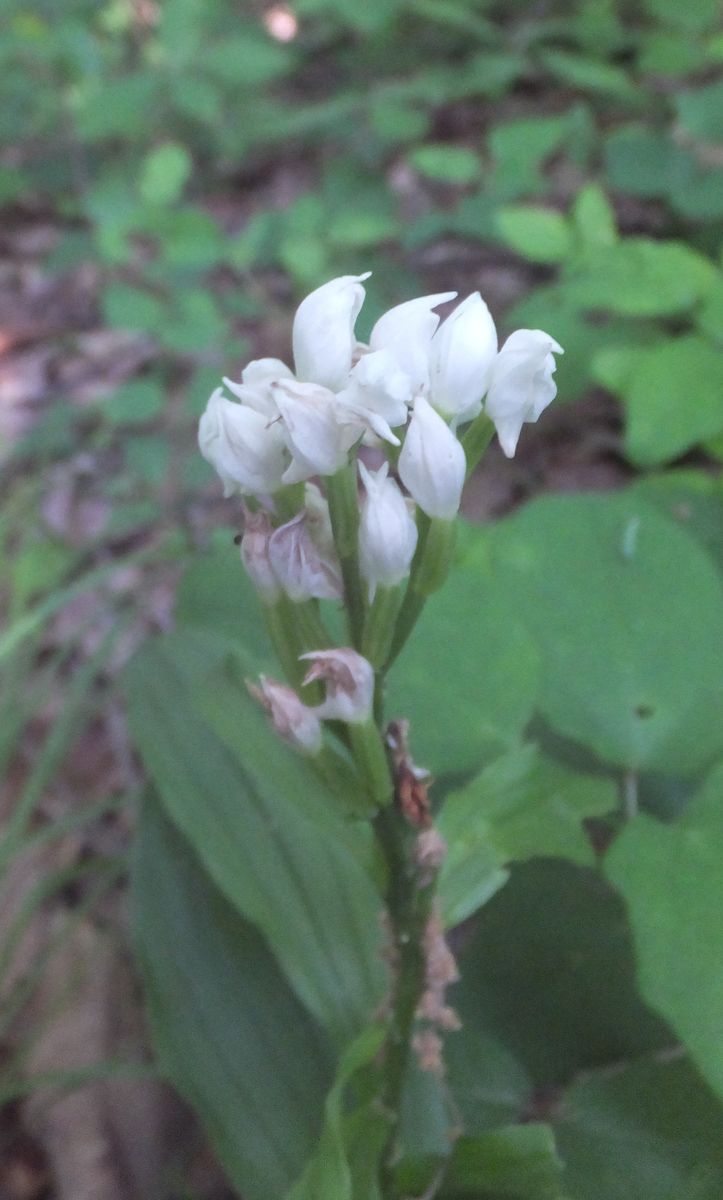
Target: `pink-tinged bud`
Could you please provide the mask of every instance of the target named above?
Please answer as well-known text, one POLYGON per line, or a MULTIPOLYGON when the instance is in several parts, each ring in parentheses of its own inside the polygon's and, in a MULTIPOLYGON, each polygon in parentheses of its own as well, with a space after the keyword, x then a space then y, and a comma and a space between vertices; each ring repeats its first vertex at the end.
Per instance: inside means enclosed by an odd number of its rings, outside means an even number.
POLYGON ((506 457, 514 457, 523 423, 535 423, 543 411, 555 397, 557 389, 553 376, 556 367, 554 353, 564 353, 562 348, 552 337, 540 330, 518 330, 509 336, 493 363, 485 408, 485 412, 495 424, 500 444, 506 457))
POLYGON ((456 436, 442 418, 431 406, 425 398, 420 396, 415 402, 413 414, 399 458, 398 469, 401 480, 419 506, 429 517, 450 521, 458 512, 466 473, 465 452, 456 436))
POLYGON ((313 651, 299 656, 303 660, 310 660, 312 664, 303 681, 305 685, 318 680, 326 684, 326 697, 323 703, 317 706, 313 710, 320 719, 337 719, 349 723, 364 723, 371 718, 374 692, 374 669, 366 659, 351 648, 313 651))
POLYGON ((377 587, 392 588, 399 584, 409 573, 417 541, 417 526, 409 510, 409 505, 394 480, 388 478, 388 464, 384 464, 377 472, 369 471, 360 461, 359 470, 366 493, 361 505, 359 535, 359 555, 361 572, 368 586, 369 600, 373 600, 377 587))
POLYGON ((244 529, 240 544, 240 555, 245 568, 260 595, 265 602, 272 603, 278 598, 281 590, 270 559, 269 544, 273 530, 268 513, 261 511, 253 513, 245 509, 244 529))
POLYGON ((269 539, 269 554, 270 562, 277 579, 283 590, 295 603, 313 598, 340 600, 344 594, 340 566, 335 555, 323 555, 310 533, 307 514, 303 511, 294 518, 274 531, 269 539))
POLYGON ((322 744, 322 728, 319 718, 313 710, 304 704, 289 686, 261 675, 258 685, 247 681, 247 686, 251 695, 259 701, 270 719, 272 725, 283 741, 302 754, 308 756, 315 756, 320 752, 322 744))

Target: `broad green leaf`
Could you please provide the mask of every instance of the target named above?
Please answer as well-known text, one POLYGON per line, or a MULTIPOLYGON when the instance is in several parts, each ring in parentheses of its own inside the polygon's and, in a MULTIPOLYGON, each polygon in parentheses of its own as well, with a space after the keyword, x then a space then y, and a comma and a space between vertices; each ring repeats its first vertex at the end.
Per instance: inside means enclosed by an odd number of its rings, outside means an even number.
POLYGON ((693 33, 701 33, 711 27, 717 27, 720 19, 720 7, 717 0, 696 0, 695 4, 688 5, 680 4, 678 0, 645 0, 645 6, 654 17, 675 29, 679 29, 693 33))
POLYGON ((723 1011, 723 915, 720 900, 723 889, 723 862, 720 851, 723 834, 723 767, 717 767, 676 824, 666 826, 642 814, 629 824, 614 844, 606 861, 607 873, 626 901, 635 937, 640 985, 647 1000, 667 1019, 685 1043, 701 1072, 723 1097, 723 1042, 721 1038, 721 1015, 723 1011))
POLYGON ((583 819, 612 812, 618 805, 617 787, 605 777, 585 776, 542 756, 534 745, 521 746, 495 760, 462 789, 446 796, 437 825, 449 848, 438 883, 445 921, 452 925, 466 918, 507 880, 507 864, 535 857, 563 857, 584 865, 593 865, 596 857, 582 824, 583 819))
POLYGON ((411 718, 412 749, 417 761, 437 774, 464 772, 479 765, 483 756, 515 741, 532 714, 538 685, 536 652, 529 636, 494 593, 486 571, 473 559, 462 560, 452 571, 443 590, 432 597, 410 639, 389 675, 387 709, 390 716, 411 718))
POLYGON ((121 386, 109 397, 101 402, 102 418, 114 425, 139 424, 149 422, 155 419, 163 409, 165 397, 161 383, 158 379, 146 378, 131 381, 121 386))
POLYGON ((636 95, 635 87, 624 71, 620 68, 609 63, 561 50, 548 49, 540 53, 544 65, 553 77, 582 90, 633 102, 636 95))
MULTIPOLYGON (((549 1126, 537 1123, 513 1125, 481 1133, 473 1137, 463 1136, 456 1141, 444 1173, 441 1188, 433 1193, 444 1200, 564 1200, 561 1188, 562 1163, 556 1152, 554 1134, 549 1126)), ((429 1181, 430 1163, 411 1161, 400 1165, 397 1175, 397 1186, 404 1195, 419 1195, 429 1181)))
MULTIPOLYGON (((287 1200, 353 1200, 356 1195, 363 1199, 355 1185, 349 1157, 348 1137, 349 1121, 345 1117, 345 1093, 359 1071, 370 1063, 381 1047, 385 1031, 384 1024, 378 1024, 362 1031, 341 1056, 334 1084, 326 1100, 324 1125, 318 1148, 305 1169, 301 1178, 288 1194, 287 1200)), ((367 1159, 375 1159, 374 1149, 381 1150, 389 1132, 389 1122, 380 1106, 370 1101, 352 1115, 354 1137, 365 1143, 367 1159)), ((364 1200, 371 1200, 371 1196, 367 1191, 364 1200)), ((367 1162, 366 1169, 376 1164, 367 1162)), ((370 1180, 377 1173, 372 1170, 370 1180)))
POLYGON ((256 592, 233 547, 234 529, 217 529, 209 551, 196 557, 182 578, 176 599, 176 617, 179 625, 193 629, 211 631, 236 646, 248 665, 249 674, 274 670, 274 656, 264 629, 261 606, 256 592))
MULTIPOLYGON (((213 880, 242 914, 260 928, 304 1004, 340 1038, 358 1032, 380 1000, 385 977, 379 952, 381 900, 360 860, 348 847, 349 828, 335 814, 335 802, 304 764, 281 744, 252 700, 237 688, 235 725, 244 757, 234 755, 195 708, 195 696, 208 676, 207 638, 185 631, 146 646, 127 669, 126 680, 131 726, 142 755, 168 814, 192 844, 213 880)), ((218 666, 218 656, 212 653, 211 669, 218 666)))
POLYGON ((719 80, 695 90, 682 90, 674 100, 679 118, 684 127, 697 138, 704 142, 723 142, 723 81, 719 80))
POLYGON ((118 282, 110 285, 105 289, 103 296, 103 305, 106 319, 110 325, 122 329, 135 330, 145 333, 157 333, 162 324, 164 315, 164 304, 157 296, 145 289, 118 282))
POLYGON ((509 1119, 519 1118, 531 1106, 533 1089, 547 1089, 567 1082, 576 1073, 670 1045, 672 1036, 666 1025, 643 1005, 634 985, 635 960, 623 903, 598 873, 560 860, 536 860, 515 866, 505 887, 477 914, 473 930, 457 953, 461 979, 449 992, 450 1002, 461 1017, 462 1031, 447 1038, 446 1055, 452 1094, 459 1071, 467 1132, 474 1132, 489 1125, 491 1099, 485 1091, 485 1053, 490 1037, 511 1057, 492 1056, 497 1102, 500 1106, 507 1090, 509 1119), (525 1072, 531 1079, 531 1089, 523 1096, 525 1072), (474 1087, 475 1066, 479 1074, 478 1091, 474 1087))
POLYGON ((146 203, 164 206, 172 203, 178 199, 190 176, 193 165, 190 153, 185 146, 175 142, 166 142, 147 153, 142 163, 138 186, 140 195, 146 203))
POLYGON ((674 458, 698 443, 723 431, 723 363, 719 351, 709 342, 698 336, 692 335, 673 339, 637 357, 622 393, 627 413, 625 444, 627 453, 634 462, 644 466, 656 465, 674 458))
POLYGON ((521 205, 502 208, 497 215, 496 226, 499 235, 503 241, 519 254, 535 262, 559 262, 568 257, 573 247, 573 241, 570 226, 566 218, 554 210, 521 205))
POLYGON ((496 193, 509 198, 537 191, 541 184, 540 166, 560 147, 569 132, 571 114, 547 117, 531 117, 492 125, 487 142, 494 165, 494 180, 496 193))
POLYGON ((723 480, 703 470, 677 469, 648 475, 635 482, 631 490, 661 510, 669 518, 677 523, 700 543, 723 570, 723 480))
POLYGON ((163 815, 159 804, 149 797, 136 836, 132 880, 134 940, 142 968, 153 1037, 163 1069, 200 1116, 233 1183, 248 1200, 282 1196, 301 1171, 320 1134, 324 1099, 333 1078, 332 1054, 324 1036, 293 994, 259 933, 243 919, 214 886, 187 843, 163 815))
POLYGON ((462 185, 471 183, 479 176, 480 170, 479 158, 473 151, 465 147, 452 145, 428 143, 418 147, 409 154, 409 161, 412 167, 424 176, 443 183, 462 185))
POLYGON ((723 1109, 686 1060, 641 1061, 576 1082, 564 1097, 560 1119, 554 1124, 559 1149, 566 1166, 564 1181, 568 1193, 577 1200, 718 1200, 723 1193, 723 1109))
POLYGON ((618 241, 617 228, 614 211, 604 191, 596 184, 590 184, 582 189, 577 195, 572 212, 573 225, 578 238, 584 248, 604 246, 611 246, 618 241))
POLYGON ((661 242, 641 237, 628 237, 611 246, 602 246, 596 251, 589 251, 580 270, 568 283, 570 295, 583 308, 592 310, 601 309, 622 315, 640 317, 671 315, 688 310, 703 297, 712 285, 716 275, 714 265, 686 243, 673 241, 661 242))
POLYGON ((518 514, 496 526, 489 538, 487 577, 501 611, 526 623, 542 658, 539 708, 556 731, 583 744, 605 761, 625 769, 669 771, 680 775, 704 769, 723 749, 723 592, 718 571, 695 541, 633 493, 542 498, 530 504, 518 514))
POLYGON ((641 124, 630 124, 615 129, 605 140, 603 153, 607 177, 612 187, 620 191, 650 197, 666 195, 670 184, 671 169, 677 155, 681 153, 669 136, 641 124))

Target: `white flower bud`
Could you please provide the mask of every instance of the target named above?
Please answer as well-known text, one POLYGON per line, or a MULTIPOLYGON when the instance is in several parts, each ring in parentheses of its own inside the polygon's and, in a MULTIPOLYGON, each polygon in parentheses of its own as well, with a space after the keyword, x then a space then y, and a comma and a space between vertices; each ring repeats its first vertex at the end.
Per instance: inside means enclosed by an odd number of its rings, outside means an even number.
POLYGON ((372 351, 386 350, 390 352, 403 372, 408 376, 412 396, 429 387, 429 353, 431 340, 440 322, 440 316, 432 311, 435 307, 456 297, 457 292, 447 292, 417 298, 394 307, 381 316, 372 330, 370 338, 370 347, 372 351))
POLYGON ((555 397, 557 389, 553 376, 556 365, 553 353, 564 353, 562 347, 545 332, 537 330, 517 330, 507 339, 492 366, 489 388, 484 409, 495 425, 501 446, 507 458, 514 456, 523 423, 534 423, 555 397))
POLYGON ((361 508, 359 534, 359 551, 361 572, 369 587, 369 601, 373 600, 377 587, 391 588, 396 586, 408 575, 417 542, 417 527, 405 499, 396 483, 387 476, 389 468, 387 462, 376 472, 370 472, 360 461, 359 470, 366 492, 361 508))
POLYGON ((227 399, 220 388, 214 391, 200 420, 198 435, 200 452, 218 473, 224 485, 224 495, 229 496, 235 493, 263 495, 275 492, 281 485, 287 458, 283 436, 277 425, 270 423, 267 417, 251 408, 227 399))
POLYGON ((335 397, 328 389, 315 384, 281 381, 272 386, 275 403, 282 418, 281 430, 293 459, 283 478, 285 484, 306 480, 315 475, 334 475, 347 461, 349 449, 361 434, 361 429, 339 422, 335 397))
POLYGON ((326 686, 326 696, 324 702, 312 709, 320 719, 337 719, 349 723, 363 723, 371 719, 374 693, 374 670, 368 660, 350 648, 313 651, 299 656, 303 660, 310 660, 312 664, 303 681, 305 685, 318 680, 323 680, 326 686))
POLYGON ((251 361, 243 370, 240 384, 224 377, 223 382, 230 392, 243 403, 273 419, 278 416, 272 393, 271 384, 281 379, 293 379, 293 372, 280 360, 272 358, 265 358, 251 361))
POLYGON ((293 324, 293 352, 297 378, 301 381, 319 384, 336 392, 344 387, 352 365, 352 357, 355 347, 354 326, 366 293, 360 284, 370 276, 368 272, 359 276, 343 276, 330 281, 314 291, 303 300, 296 312, 293 324))
POLYGON ((343 587, 340 568, 336 555, 323 556, 312 537, 307 526, 307 513, 303 511, 290 521, 276 529, 270 536, 268 548, 270 562, 279 584, 292 601, 299 602, 313 598, 324 599, 342 599, 343 587))
POLYGON ((305 706, 293 690, 284 684, 261 675, 258 686, 250 682, 246 683, 250 694, 259 701, 270 719, 275 730, 284 741, 294 749, 307 756, 315 756, 320 752, 322 745, 322 728, 319 718, 311 708, 305 706))
POLYGON ((265 602, 272 603, 277 599, 280 593, 280 588, 270 560, 269 545, 272 532, 272 528, 268 513, 261 511, 254 513, 246 510, 243 535, 240 544, 240 555, 245 568, 260 595, 265 602))
POLYGON ((466 474, 466 461, 463 448, 455 435, 442 418, 430 405, 424 397, 418 397, 399 458, 398 469, 401 480, 419 506, 429 517, 445 520, 451 520, 458 511, 466 474))
POLYGON ((464 300, 440 326, 432 339, 430 353, 430 397, 432 405, 447 419, 452 418, 459 424, 475 417, 482 410, 482 399, 487 389, 491 370, 497 351, 497 333, 489 310, 479 293, 475 292, 464 300))
POLYGON ((380 416, 391 428, 405 424, 408 416, 408 405, 412 399, 412 391, 409 377, 399 366, 393 354, 387 350, 364 353, 352 371, 347 385, 337 396, 338 401, 380 416))

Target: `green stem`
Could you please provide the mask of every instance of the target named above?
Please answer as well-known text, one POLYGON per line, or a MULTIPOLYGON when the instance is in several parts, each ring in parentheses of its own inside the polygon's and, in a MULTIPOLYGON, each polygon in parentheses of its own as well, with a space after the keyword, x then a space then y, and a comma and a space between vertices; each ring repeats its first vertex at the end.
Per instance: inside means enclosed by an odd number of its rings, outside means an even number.
POLYGON ((388 670, 406 643, 424 607, 427 597, 444 583, 453 561, 456 536, 456 522, 429 518, 419 510, 417 515, 418 531, 418 540, 408 585, 398 616, 389 654, 384 669, 388 670))
POLYGON ((489 445, 495 432, 495 426, 483 411, 475 418, 467 428, 461 440, 467 462, 466 478, 468 479, 478 464, 484 452, 489 445))
POLYGON ((354 647, 359 648, 362 639, 364 618, 364 600, 358 560, 358 540, 359 512, 355 462, 344 467, 334 475, 327 477, 326 490, 334 539, 342 570, 345 604, 351 640, 354 647))
POLYGON ((349 723, 348 728, 352 753, 364 781, 366 792, 373 810, 388 806, 392 801, 393 786, 386 752, 382 736, 375 722, 371 719, 362 723, 349 723))
POLYGON ((362 654, 378 671, 383 667, 389 655, 397 619, 402 601, 403 593, 400 585, 389 588, 378 588, 373 602, 367 612, 362 643, 362 654))
POLYGON ((303 483, 296 483, 283 488, 275 494, 274 501, 277 515, 281 524, 288 522, 296 516, 305 507, 305 491, 303 483))

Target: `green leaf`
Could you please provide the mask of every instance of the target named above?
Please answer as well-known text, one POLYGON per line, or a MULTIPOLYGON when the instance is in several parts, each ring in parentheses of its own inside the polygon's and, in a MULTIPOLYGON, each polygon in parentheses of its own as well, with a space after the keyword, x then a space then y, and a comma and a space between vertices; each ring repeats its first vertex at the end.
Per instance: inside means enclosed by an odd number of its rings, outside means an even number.
POLYGON ((623 315, 639 317, 668 315, 686 311, 705 295, 715 279, 715 269, 711 263, 685 243, 672 241, 657 242, 650 239, 628 237, 613 246, 603 246, 585 255, 584 264, 568 284, 570 295, 582 308, 607 310, 623 315))
POLYGON ((723 885, 723 868, 720 851, 723 834, 723 766, 717 767, 675 825, 664 825, 642 815, 628 825, 616 841, 606 860, 607 875, 626 899, 636 941, 640 986, 648 1001, 668 1020, 685 1043, 701 1072, 723 1097, 723 1045, 719 1031, 723 1009, 723 919, 720 902, 723 885))
POLYGON ((191 155, 186 147, 176 142, 166 142, 152 150, 145 156, 141 165, 138 187, 142 199, 148 204, 163 206, 170 205, 179 198, 190 176, 193 165, 191 155))
POLYGON ((617 229, 614 211, 604 191, 597 184, 590 184, 582 189, 577 195, 572 212, 572 218, 577 236, 585 249, 592 247, 611 246, 618 241, 617 229))
POLYGON ((470 184, 478 178, 480 171, 480 165, 478 155, 466 147, 439 143, 427 143, 413 150, 408 157, 409 164, 421 174, 431 179, 444 183, 460 185, 470 184))
POLYGON ((621 394, 628 414, 624 445, 630 458, 640 466, 651 466, 671 460, 705 439, 723 433, 723 361, 719 352, 711 343, 698 336, 691 335, 672 339, 638 356, 621 394))
POLYGON ((464 788, 446 796, 437 825, 449 848, 440 876, 439 893, 446 922, 453 925, 469 916, 506 880, 508 872, 502 869, 509 863, 542 856, 559 856, 584 865, 594 865, 595 855, 582 823, 583 819, 612 812, 618 805, 617 788, 608 778, 582 775, 542 756, 534 745, 516 748, 490 764, 464 788))
POLYGON ((540 167, 559 147, 568 135, 571 122, 571 112, 560 116, 546 117, 530 117, 492 125, 488 139, 489 150, 494 164, 494 181, 496 193, 509 198, 537 191, 541 183, 540 167))
POLYGON ((719 80, 696 90, 679 92, 674 101, 679 119, 689 133, 704 142, 723 142, 723 81, 719 80))
POLYGON ((202 631, 210 631, 241 650, 249 674, 274 671, 274 655, 264 629, 258 596, 233 547, 234 531, 217 529, 209 552, 196 556, 181 580, 176 601, 176 618, 180 626, 202 631))
POLYGON ((711 561, 695 542, 633 493, 604 496, 549 497, 533 502, 517 515, 499 524, 490 535, 488 577, 500 611, 525 622, 542 656, 540 709, 556 731, 589 747, 605 761, 625 768, 690 773, 703 769, 723 749, 723 594, 720 577, 711 561))
POLYGON ((549 1126, 536 1123, 493 1130, 470 1137, 461 1137, 455 1144, 440 1195, 451 1200, 480 1200, 484 1197, 515 1200, 562 1200, 561 1181, 562 1163, 556 1152, 554 1135, 549 1126))
POLYGON ((488 1127, 491 1119, 517 1120, 530 1111, 536 1090, 560 1086, 579 1071, 613 1064, 632 1055, 647 1053, 671 1044, 671 1031, 640 1000, 634 984, 635 960, 623 903, 598 873, 557 859, 536 860, 514 866, 509 882, 479 913, 458 954, 461 981, 450 991, 450 1000, 462 1021, 462 1032, 448 1038, 445 1049, 451 1093, 458 1096, 468 1132, 488 1127), (485 1083, 488 1058, 493 1088, 485 1083))
POLYGON ((150 801, 144 806, 135 844, 132 883, 134 940, 143 971, 153 1038, 165 1072, 198 1113, 237 1189, 251 1200, 283 1195, 301 1170, 319 1136, 324 1098, 332 1079, 331 1051, 324 1037, 289 988, 259 933, 243 920, 211 882, 185 841, 162 814, 158 804, 150 801))
POLYGON ((640 1062, 580 1081, 565 1094, 561 1117, 554 1125, 559 1148, 566 1165, 564 1180, 569 1195, 586 1200, 718 1200, 723 1193, 723 1110, 686 1060, 640 1062))
POLYGON ((680 152, 667 134, 653 130, 644 125, 631 124, 615 129, 606 139, 604 145, 604 161, 609 182, 613 188, 636 195, 653 197, 667 195, 672 166, 680 152))
POLYGON ((540 52, 540 57, 544 65, 553 77, 576 88, 632 102, 636 99, 636 90, 633 83, 622 69, 612 64, 566 51, 549 49, 540 52))
MULTIPOLYGON (((301 1178, 288 1195, 287 1200, 352 1200, 356 1194, 347 1143, 350 1122, 345 1119, 344 1097, 345 1093, 357 1074, 372 1061, 381 1048, 385 1031, 384 1025, 378 1024, 362 1031, 342 1055, 337 1071, 336 1078, 325 1105, 325 1121, 317 1151, 307 1165, 301 1178)), ((379 1106, 369 1102, 353 1115, 353 1135, 364 1143, 366 1151, 366 1170, 372 1169, 372 1178, 376 1176, 374 1148, 378 1151, 382 1149, 390 1130, 390 1121, 379 1106)))
POLYGON ((679 469, 645 476, 633 485, 633 490, 648 502, 656 506, 669 518, 677 523, 700 543, 723 570, 723 480, 702 470, 679 469))
POLYGON ((358 1032, 381 999, 385 976, 379 953, 381 901, 360 859, 348 849, 352 832, 336 813, 334 801, 303 762, 282 746, 257 707, 240 687, 233 690, 234 724, 244 758, 236 757, 198 713, 194 702, 219 661, 217 653, 208 654, 208 639, 185 631, 148 645, 133 661, 125 674, 130 719, 135 738, 168 814, 193 845, 214 882, 245 917, 260 927, 303 1003, 340 1038, 358 1032))
POLYGON ((100 405, 103 419, 116 426, 122 426, 128 424, 140 424, 152 421, 159 415, 163 408, 165 400, 163 389, 159 380, 152 378, 143 378, 128 382, 114 391, 112 395, 102 401, 100 405))
POLYGON ((103 305, 107 323, 114 327, 148 333, 157 333, 162 324, 166 308, 163 302, 147 290, 120 283, 112 283, 103 292, 103 305))
POLYGON ((411 718, 412 749, 420 763, 437 774, 455 773, 476 768, 485 755, 515 741, 532 715, 538 684, 536 651, 527 633, 495 595, 482 564, 468 556, 453 570, 443 590, 430 599, 418 624, 389 676, 387 712, 394 716, 411 718))
POLYGON ((563 215, 552 210, 523 206, 511 206, 498 211, 496 222, 497 231, 503 241, 519 254, 535 262, 560 262, 570 255, 573 244, 569 223, 563 215))

